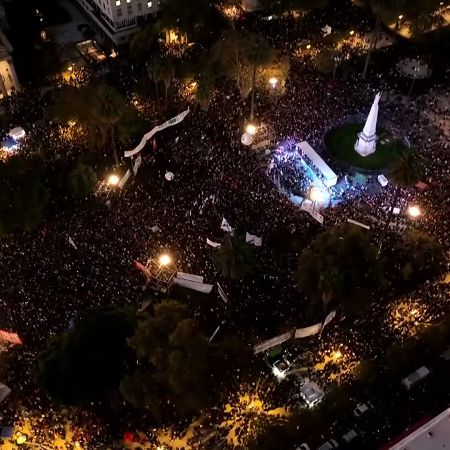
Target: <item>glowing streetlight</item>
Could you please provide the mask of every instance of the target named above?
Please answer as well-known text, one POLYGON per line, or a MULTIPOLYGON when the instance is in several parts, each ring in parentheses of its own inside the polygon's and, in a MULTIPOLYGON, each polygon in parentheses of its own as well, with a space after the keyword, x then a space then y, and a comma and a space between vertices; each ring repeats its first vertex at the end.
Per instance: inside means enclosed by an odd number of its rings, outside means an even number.
POLYGON ((251 124, 249 124, 246 128, 247 133, 252 134, 250 135, 254 135, 256 133, 257 129, 255 125, 251 124))
POLYGON ((195 88, 197 85, 197 81, 196 83, 195 81, 191 83, 192 88, 195 88))
POLYGON ((398 18, 400 20, 404 19, 403 18, 403 15, 399 15, 398 18))
POLYGON ((416 315, 418 314, 418 310, 417 309, 413 309, 412 311, 411 309, 411 315, 415 316, 416 315))
POLYGON ((352 36, 353 36, 355 32, 352 30, 350 32, 351 37, 352 36))
POLYGON ((170 256, 166 254, 164 254, 160 256, 159 260, 160 264, 165 266, 169 264, 170 264, 171 260, 170 256))
POLYGON ((312 48, 311 47, 311 45, 309 44, 305 47, 308 49, 312 48))
POLYGON ((113 185, 117 185, 119 182, 120 181, 118 176, 116 175, 111 175, 108 179, 108 184, 113 185))
POLYGON ((273 77, 269 79, 269 82, 273 88, 275 88, 278 81, 277 78, 273 77))
POLYGON ((334 355, 335 359, 338 359, 342 357, 342 353, 340 351, 336 351, 335 353, 334 351, 334 355))
POLYGON ((421 212, 418 206, 410 206, 408 209, 408 213, 411 217, 415 218, 421 215, 421 212))

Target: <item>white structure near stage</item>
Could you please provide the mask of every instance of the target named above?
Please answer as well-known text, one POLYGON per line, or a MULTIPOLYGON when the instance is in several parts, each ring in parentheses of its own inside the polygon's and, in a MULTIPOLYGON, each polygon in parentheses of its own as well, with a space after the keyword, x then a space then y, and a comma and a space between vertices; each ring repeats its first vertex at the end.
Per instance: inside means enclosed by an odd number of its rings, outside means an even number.
POLYGON ((374 101, 362 132, 358 133, 358 137, 354 147, 356 152, 365 157, 375 152, 376 150, 376 143, 377 139, 376 130, 378 114, 379 105, 379 101, 381 97, 381 93, 378 93, 375 97, 374 101))
POLYGON ((302 155, 302 159, 307 166, 312 170, 320 175, 320 179, 325 186, 329 188, 337 184, 337 176, 334 172, 328 165, 312 147, 305 141, 300 143, 296 144, 296 146, 300 151, 302 155))

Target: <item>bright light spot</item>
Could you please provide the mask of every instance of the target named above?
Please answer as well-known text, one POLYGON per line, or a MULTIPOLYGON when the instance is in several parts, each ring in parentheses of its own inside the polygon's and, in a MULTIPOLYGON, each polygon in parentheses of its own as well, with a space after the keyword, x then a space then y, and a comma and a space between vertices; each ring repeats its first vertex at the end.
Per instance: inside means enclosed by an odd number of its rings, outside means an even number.
POLYGON ((271 78, 270 77, 269 82, 272 86, 272 87, 276 87, 274 86, 276 85, 278 81, 277 78, 273 78, 275 77, 271 78))
POLYGON ((397 17, 401 20, 403 17, 403 15, 400 15, 397 17))
POLYGON ((197 82, 194 81, 194 83, 193 81, 191 85, 194 89, 197 85, 197 82))
POLYGON ((280 380, 284 379, 286 376, 285 372, 281 372, 275 365, 272 369, 274 376, 280 380))
POLYGON ((338 359, 342 357, 342 353, 340 351, 336 351, 334 354, 334 356, 337 360, 338 359))
POLYGON ((413 315, 417 315, 418 314, 418 310, 417 309, 413 309, 412 311, 411 309, 411 314, 413 315))
POLYGON ((255 125, 249 124, 246 129, 247 132, 253 135, 256 133, 257 129, 255 125))
POLYGON ((354 35, 354 31, 352 29, 350 32, 350 35, 354 35))
POLYGON ((116 175, 111 175, 108 179, 108 183, 112 185, 117 185, 119 182, 120 181, 118 176, 116 175))
POLYGON ((27 435, 25 434, 20 434, 16 439, 16 444, 19 445, 23 445, 27 440, 27 435))
POLYGON ((165 254, 160 256, 159 261, 161 265, 166 265, 170 264, 171 260, 170 256, 165 254))
POLYGON ((412 217, 417 217, 421 215, 421 211, 420 211, 419 207, 415 206, 410 206, 408 209, 408 214, 412 217))
POLYGON ((316 189, 312 188, 310 194, 310 199, 315 202, 323 200, 324 196, 322 192, 318 189, 316 189))
POLYGON ((309 44, 305 47, 308 49, 312 48, 311 47, 311 45, 309 44))

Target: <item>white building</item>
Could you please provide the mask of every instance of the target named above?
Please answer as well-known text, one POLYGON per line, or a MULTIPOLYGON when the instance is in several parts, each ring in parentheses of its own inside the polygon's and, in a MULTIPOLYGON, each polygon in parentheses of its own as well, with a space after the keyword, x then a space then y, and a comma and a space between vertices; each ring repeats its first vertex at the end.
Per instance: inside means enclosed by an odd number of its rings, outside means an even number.
POLYGON ((14 90, 20 92, 21 88, 15 69, 11 55, 13 49, 10 43, 4 34, 0 30, 0 99, 5 97, 11 94, 14 90))
POLYGON ((126 44, 129 40, 131 35, 139 30, 138 22, 154 14, 157 10, 161 0, 76 0, 79 4, 88 15, 93 23, 97 26, 105 37, 112 41, 114 45, 121 45, 126 44))

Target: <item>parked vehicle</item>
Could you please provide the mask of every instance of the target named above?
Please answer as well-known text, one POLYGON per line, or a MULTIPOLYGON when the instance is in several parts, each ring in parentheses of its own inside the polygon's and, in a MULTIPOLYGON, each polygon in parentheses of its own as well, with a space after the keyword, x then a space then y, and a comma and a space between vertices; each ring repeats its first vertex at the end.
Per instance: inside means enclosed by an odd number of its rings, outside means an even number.
POLYGON ((295 450, 310 450, 310 448, 308 444, 304 443, 303 443, 295 450))
POLYGON ((320 446, 317 450, 331 450, 339 447, 339 445, 336 440, 332 439, 320 446))
POLYGON ((359 417, 371 409, 375 409, 374 408, 373 404, 369 401, 365 403, 359 403, 355 409, 354 411, 354 415, 357 417, 359 417))
POLYGON ((356 429, 353 429, 344 434, 342 438, 345 443, 349 443, 351 442, 359 436, 361 435, 361 433, 360 431, 356 429))
POLYGON ((426 367, 422 366, 414 372, 404 379, 401 382, 405 388, 409 390, 412 387, 416 384, 424 379, 430 374, 430 370, 426 367))

